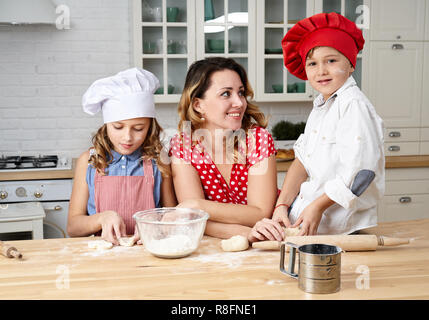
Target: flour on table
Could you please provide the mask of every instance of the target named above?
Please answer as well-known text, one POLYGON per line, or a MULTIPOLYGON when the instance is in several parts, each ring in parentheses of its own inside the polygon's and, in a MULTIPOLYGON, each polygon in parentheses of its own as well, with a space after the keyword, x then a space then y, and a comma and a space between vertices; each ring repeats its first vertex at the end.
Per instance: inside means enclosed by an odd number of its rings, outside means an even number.
POLYGON ((268 268, 272 268, 272 265, 277 263, 279 256, 277 252, 268 252, 268 251, 261 253, 260 251, 248 250, 249 251, 231 252, 224 252, 209 254, 201 254, 194 256, 189 257, 188 259, 204 263, 210 263, 223 264, 230 268, 235 268, 239 267, 244 263, 247 258, 260 257, 262 253, 264 256, 264 260, 268 268))
POLYGON ((179 257, 187 255, 194 251, 196 247, 191 238, 186 235, 174 235, 158 240, 153 240, 149 242, 145 243, 146 249, 153 254, 158 256, 165 257, 179 257))

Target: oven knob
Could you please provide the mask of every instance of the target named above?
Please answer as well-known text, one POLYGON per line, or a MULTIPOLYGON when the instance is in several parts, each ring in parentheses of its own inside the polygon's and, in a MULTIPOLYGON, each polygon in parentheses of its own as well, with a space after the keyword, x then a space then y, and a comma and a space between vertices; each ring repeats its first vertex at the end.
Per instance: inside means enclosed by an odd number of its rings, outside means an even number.
POLYGON ((18 187, 15 191, 16 195, 19 197, 25 197, 27 196, 26 191, 27 190, 23 187, 18 187))
POLYGON ((8 193, 5 191, 0 191, 0 199, 6 199, 8 197, 8 193))
POLYGON ((34 194, 35 197, 37 198, 41 198, 43 195, 43 193, 39 191, 35 191, 34 194))

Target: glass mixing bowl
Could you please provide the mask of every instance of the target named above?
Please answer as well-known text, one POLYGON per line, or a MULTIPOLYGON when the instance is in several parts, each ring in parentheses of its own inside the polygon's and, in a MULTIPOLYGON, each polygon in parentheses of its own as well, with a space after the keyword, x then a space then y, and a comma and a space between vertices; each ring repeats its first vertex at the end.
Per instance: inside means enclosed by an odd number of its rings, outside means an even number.
POLYGON ((167 207, 165 208, 158 208, 137 212, 133 216, 137 225, 139 234, 145 248, 152 254, 158 257, 165 258, 178 258, 188 256, 197 249, 204 233, 206 222, 209 218, 209 214, 201 210, 184 208, 167 207))

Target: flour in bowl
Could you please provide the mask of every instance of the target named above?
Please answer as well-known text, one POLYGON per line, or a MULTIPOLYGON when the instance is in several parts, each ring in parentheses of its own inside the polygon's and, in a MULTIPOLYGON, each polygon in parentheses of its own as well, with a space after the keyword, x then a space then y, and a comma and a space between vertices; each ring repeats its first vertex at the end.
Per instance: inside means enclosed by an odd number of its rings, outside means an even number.
POLYGON ((153 254, 160 257, 171 258, 175 258, 187 256, 191 253, 196 249, 196 245, 191 238, 186 235, 174 235, 158 240, 152 240, 145 244, 146 249, 153 254))

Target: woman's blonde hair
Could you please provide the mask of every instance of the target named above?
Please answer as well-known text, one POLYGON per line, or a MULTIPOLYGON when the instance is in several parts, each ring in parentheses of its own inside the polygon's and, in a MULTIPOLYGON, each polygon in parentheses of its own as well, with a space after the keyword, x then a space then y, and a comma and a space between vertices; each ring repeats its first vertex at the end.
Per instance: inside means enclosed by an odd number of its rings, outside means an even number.
POLYGON ((184 121, 190 121, 191 125, 191 132, 201 127, 203 123, 202 115, 192 107, 196 98, 204 98, 205 93, 211 84, 211 77, 214 72, 226 70, 231 70, 236 72, 239 76, 244 87, 247 106, 242 122, 242 128, 247 133, 248 129, 256 125, 266 129, 267 121, 264 115, 256 105, 248 101, 254 98, 254 93, 249 83, 245 69, 233 59, 220 57, 213 57, 194 62, 190 67, 187 74, 184 87, 178 107, 178 111, 180 118, 178 129, 181 132, 184 121))
MULTIPOLYGON (((142 155, 142 160, 154 159, 163 176, 170 176, 171 173, 170 166, 161 161, 161 154, 163 150, 163 146, 160 140, 160 135, 163 130, 155 118, 152 118, 146 137, 141 147, 142 155)), ((105 124, 99 128, 95 135, 92 137, 92 141, 95 151, 90 157, 89 161, 99 173, 104 175, 106 173, 106 169, 113 159, 111 151, 113 149, 113 145, 110 140, 107 133, 107 125, 105 124)))

